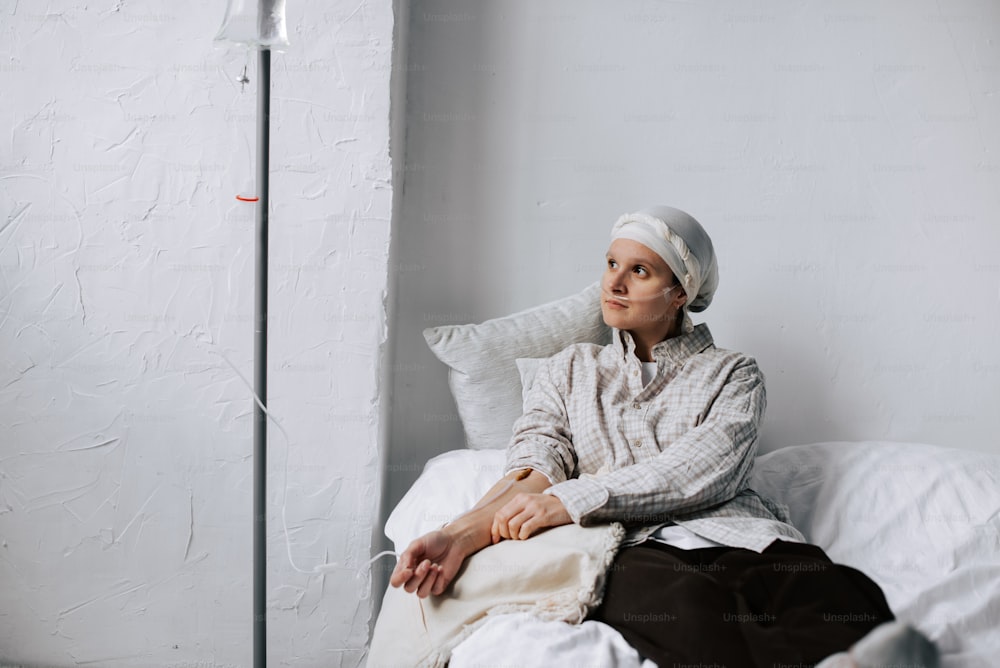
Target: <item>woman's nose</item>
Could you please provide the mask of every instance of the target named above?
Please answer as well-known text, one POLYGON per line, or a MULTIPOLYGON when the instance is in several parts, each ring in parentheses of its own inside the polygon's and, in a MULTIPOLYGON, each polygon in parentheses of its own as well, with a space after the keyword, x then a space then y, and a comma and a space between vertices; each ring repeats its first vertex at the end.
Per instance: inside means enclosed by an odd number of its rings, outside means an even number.
POLYGON ((610 292, 620 292, 623 287, 623 280, 620 272, 612 268, 608 268, 605 273, 605 288, 610 292))

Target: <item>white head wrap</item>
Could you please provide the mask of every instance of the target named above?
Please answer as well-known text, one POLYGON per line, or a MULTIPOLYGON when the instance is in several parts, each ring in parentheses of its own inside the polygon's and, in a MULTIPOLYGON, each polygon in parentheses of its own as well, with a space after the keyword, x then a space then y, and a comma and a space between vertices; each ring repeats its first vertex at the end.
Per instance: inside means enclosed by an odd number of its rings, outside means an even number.
POLYGON ((680 282, 687 296, 686 309, 695 312, 701 312, 710 305, 718 284, 718 269, 713 245, 707 233, 698 221, 684 211, 666 206, 653 206, 637 212, 623 215, 613 225, 611 239, 625 238, 641 243, 655 252, 663 259, 680 282))

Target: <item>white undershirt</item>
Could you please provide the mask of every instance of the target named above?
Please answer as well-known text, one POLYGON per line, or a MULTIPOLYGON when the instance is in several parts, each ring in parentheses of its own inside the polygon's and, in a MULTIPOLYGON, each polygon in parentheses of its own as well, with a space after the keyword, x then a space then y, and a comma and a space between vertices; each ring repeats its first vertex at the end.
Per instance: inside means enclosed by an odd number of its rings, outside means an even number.
MULTIPOLYGON (((693 549, 711 547, 721 547, 725 545, 704 538, 677 524, 670 524, 659 529, 648 537, 650 539, 683 549, 693 549)), ((642 362, 642 381, 644 386, 648 384, 656 374, 657 368, 657 362, 642 362)))
POLYGON ((641 362, 642 370, 642 380, 643 386, 648 385, 648 384, 656 374, 657 368, 657 362, 641 362))

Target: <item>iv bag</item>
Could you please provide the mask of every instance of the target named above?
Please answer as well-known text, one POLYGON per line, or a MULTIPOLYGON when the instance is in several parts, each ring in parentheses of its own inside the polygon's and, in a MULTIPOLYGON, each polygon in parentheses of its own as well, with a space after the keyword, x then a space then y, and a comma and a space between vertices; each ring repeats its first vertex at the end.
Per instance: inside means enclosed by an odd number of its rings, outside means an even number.
POLYGON ((285 16, 285 0, 228 0, 226 11, 222 26, 214 41, 225 41, 252 46, 258 46, 267 48, 288 46, 285 16))

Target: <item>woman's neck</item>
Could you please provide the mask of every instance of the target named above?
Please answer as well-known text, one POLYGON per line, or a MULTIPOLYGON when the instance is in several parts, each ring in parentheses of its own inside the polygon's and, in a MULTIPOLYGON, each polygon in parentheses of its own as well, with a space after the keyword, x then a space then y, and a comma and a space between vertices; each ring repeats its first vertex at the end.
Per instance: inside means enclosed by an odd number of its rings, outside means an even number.
POLYGON ((635 343, 635 355, 642 362, 650 362, 654 361, 652 357, 652 350, 658 343, 680 335, 682 333, 679 318, 675 318, 666 334, 646 333, 631 331, 629 332, 635 343))

